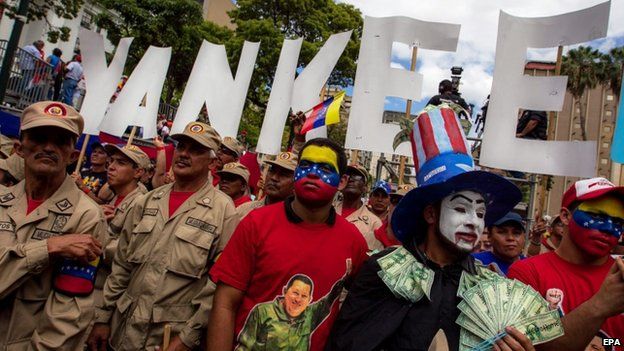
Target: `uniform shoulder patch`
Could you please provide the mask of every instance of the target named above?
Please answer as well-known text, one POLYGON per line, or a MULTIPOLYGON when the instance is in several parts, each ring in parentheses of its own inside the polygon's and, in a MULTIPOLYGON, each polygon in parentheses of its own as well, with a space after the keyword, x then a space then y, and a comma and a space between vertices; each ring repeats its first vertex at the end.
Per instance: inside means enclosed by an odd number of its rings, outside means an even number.
POLYGON ((68 199, 64 199, 62 200, 61 200, 56 203, 55 204, 57 208, 61 211, 65 211, 67 210, 73 206, 69 201, 68 199))

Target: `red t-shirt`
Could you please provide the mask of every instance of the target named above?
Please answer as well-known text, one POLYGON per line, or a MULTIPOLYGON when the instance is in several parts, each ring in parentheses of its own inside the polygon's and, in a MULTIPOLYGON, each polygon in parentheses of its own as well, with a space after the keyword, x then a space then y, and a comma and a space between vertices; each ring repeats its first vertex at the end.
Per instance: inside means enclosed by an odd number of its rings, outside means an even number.
POLYGON ((119 204, 124 200, 125 196, 118 196, 114 203, 114 207, 118 207, 119 204))
POLYGON ((211 169, 211 171, 210 171, 213 178, 212 179, 213 186, 217 186, 220 180, 220 176, 218 174, 216 169, 211 169))
POLYGON ((28 198, 27 201, 27 215, 33 211, 41 205, 45 200, 37 200, 28 198))
POLYGON ((244 195, 233 201, 236 208, 243 204, 252 201, 251 197, 247 195, 244 195))
POLYGON ((181 192, 171 191, 169 199, 169 217, 171 217, 175 212, 190 196, 194 194, 194 192, 181 192))
POLYGON ((349 208, 343 207, 341 211, 341 214, 343 218, 347 218, 348 217, 358 209, 356 208, 349 208))
MULTIPOLYGON (((555 309, 558 304, 563 315, 568 313, 586 301, 597 293, 606 276, 615 261, 610 257, 604 265, 596 266, 577 265, 566 261, 553 252, 546 253, 515 262, 510 268, 508 274, 508 279, 517 279, 531 286, 549 301, 555 309)), ((620 338, 624 343, 624 314, 607 319, 601 328, 602 332, 612 338, 620 338)), ((622 351, 624 348, 615 346, 614 350, 622 351)))
POLYGON ((353 276, 367 258, 367 245, 357 228, 336 214, 334 225, 304 223, 294 215, 288 201, 262 207, 253 211, 241 221, 223 252, 210 272, 213 281, 227 284, 245 292, 244 297, 236 316, 235 337, 246 345, 262 343, 268 349, 290 349, 323 350, 330 330, 339 308, 336 302, 350 260, 352 269, 349 278, 353 276), (298 317, 288 319, 284 289, 290 301, 297 301, 290 288, 285 289, 292 277, 292 288, 299 286, 299 299, 309 303, 298 317), (310 280, 304 285, 298 279, 302 274, 310 280), (309 298, 305 299, 306 291, 310 293, 309 298))

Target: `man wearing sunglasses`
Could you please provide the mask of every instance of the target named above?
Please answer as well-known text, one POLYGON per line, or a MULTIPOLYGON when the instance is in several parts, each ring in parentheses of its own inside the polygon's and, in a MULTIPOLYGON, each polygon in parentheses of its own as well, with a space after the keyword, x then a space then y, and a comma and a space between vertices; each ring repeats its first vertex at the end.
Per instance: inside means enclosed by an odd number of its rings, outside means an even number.
POLYGON ((376 238, 374 232, 382 226, 382 221, 372 212, 368 208, 362 200, 362 196, 366 193, 369 175, 367 170, 359 164, 348 165, 346 173, 348 177, 348 181, 345 188, 341 190, 342 197, 342 201, 337 201, 334 205, 336 212, 348 221, 355 225, 366 240, 369 250, 380 250, 384 248, 384 244, 376 238))
POLYGON ((211 172, 213 179, 213 186, 217 186, 219 184, 220 178, 218 171, 221 171, 226 164, 234 162, 239 162, 240 158, 244 152, 245 148, 239 141, 234 138, 230 137, 223 137, 221 146, 216 151, 216 157, 213 162, 213 166, 211 172))

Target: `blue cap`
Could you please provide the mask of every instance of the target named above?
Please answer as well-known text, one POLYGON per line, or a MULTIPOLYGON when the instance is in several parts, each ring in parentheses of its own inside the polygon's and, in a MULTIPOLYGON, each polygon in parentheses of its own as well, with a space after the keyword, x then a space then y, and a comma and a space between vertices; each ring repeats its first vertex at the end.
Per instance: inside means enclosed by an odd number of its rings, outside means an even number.
POLYGON ((375 182, 372 188, 372 189, 371 193, 378 189, 382 189, 385 193, 387 195, 389 195, 390 194, 392 190, 390 184, 382 180, 378 180, 380 181, 375 182))
POLYGON ((525 231, 525 227, 524 222, 521 216, 518 214, 514 212, 509 212, 503 217, 497 221, 492 224, 494 226, 501 226, 508 223, 512 224, 516 224, 522 228, 522 231, 525 231))

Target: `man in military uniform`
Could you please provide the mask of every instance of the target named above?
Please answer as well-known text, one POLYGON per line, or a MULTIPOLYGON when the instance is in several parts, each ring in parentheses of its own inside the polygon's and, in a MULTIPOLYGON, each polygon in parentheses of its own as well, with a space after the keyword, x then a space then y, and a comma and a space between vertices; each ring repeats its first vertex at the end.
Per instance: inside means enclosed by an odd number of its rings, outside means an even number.
POLYGON ((358 164, 354 164, 347 167, 347 174, 349 178, 347 185, 341 192, 343 197, 342 201, 337 201, 334 205, 336 212, 355 225, 366 240, 369 250, 380 250, 385 247, 375 236, 374 232, 382 226, 382 221, 372 212, 368 208, 362 200, 362 195, 366 193, 368 180, 368 172, 365 168, 358 164))
POLYGON ((21 350, 76 350, 82 347, 88 325, 93 317, 93 296, 88 291, 77 294, 72 293, 73 283, 80 281, 92 290, 92 280, 58 274, 63 271, 61 262, 69 262, 90 274, 95 273, 93 267, 86 267, 82 264, 97 259, 102 252, 100 244, 106 244, 105 222, 101 209, 82 192, 66 172, 66 167, 77 159, 78 153, 75 149, 75 142, 82 132, 84 121, 75 109, 62 103, 45 101, 33 104, 24 110, 21 123, 21 142, 15 151, 25 160, 25 180, 12 187, 0 189, 0 269, 3 273, 0 285, 0 349, 21 350), (61 283, 65 289, 60 291, 61 283))
POLYGON ((232 162, 224 165, 222 170, 218 171, 217 173, 220 178, 219 183, 219 190, 223 192, 233 200, 235 207, 237 207, 245 203, 252 202, 251 198, 248 194, 248 184, 250 176, 250 173, 247 167, 238 162, 232 162))
POLYGON ((217 172, 223 169, 226 164, 233 162, 239 162, 240 158, 244 152, 245 148, 239 141, 234 138, 230 137, 225 137, 222 141, 221 145, 216 151, 216 157, 213 162, 213 166, 211 170, 213 178, 213 185, 216 186, 219 182, 220 178, 217 172))
POLYGON ((240 205, 237 210, 242 220, 248 213, 257 208, 283 201, 294 193, 294 174, 297 164, 297 156, 290 152, 281 152, 275 160, 270 160, 265 162, 269 167, 264 185, 264 191, 265 195, 264 199, 250 202, 240 205))
POLYGON ((0 184, 7 186, 12 186, 18 183, 24 179, 24 159, 15 153, 4 159, 0 159, 0 184))
POLYGON ((98 271, 95 287, 95 307, 103 307, 102 291, 105 281, 111 270, 112 260, 116 252, 120 233, 124 223, 136 199, 147 192, 147 188, 139 181, 150 163, 149 158, 141 149, 133 145, 120 147, 113 144, 108 144, 104 146, 110 159, 107 175, 109 188, 116 194, 109 203, 102 206, 108 225, 109 242, 104 249, 106 258, 98 271))
POLYGON ((171 136, 178 141, 173 158, 173 170, 175 181, 152 191, 137 199, 121 231, 117 252, 113 261, 112 272, 107 279, 104 288, 104 307, 96 311, 96 323, 89 338, 89 346, 92 351, 104 347, 108 341, 110 347, 116 350, 154 350, 162 344, 165 325, 170 324, 174 336, 168 350, 185 350, 199 347, 201 332, 206 328, 215 285, 208 279, 208 271, 215 258, 224 247, 238 223, 238 216, 231 199, 214 187, 209 180, 209 168, 221 141, 219 135, 212 127, 200 122, 190 122, 182 133, 171 136))

